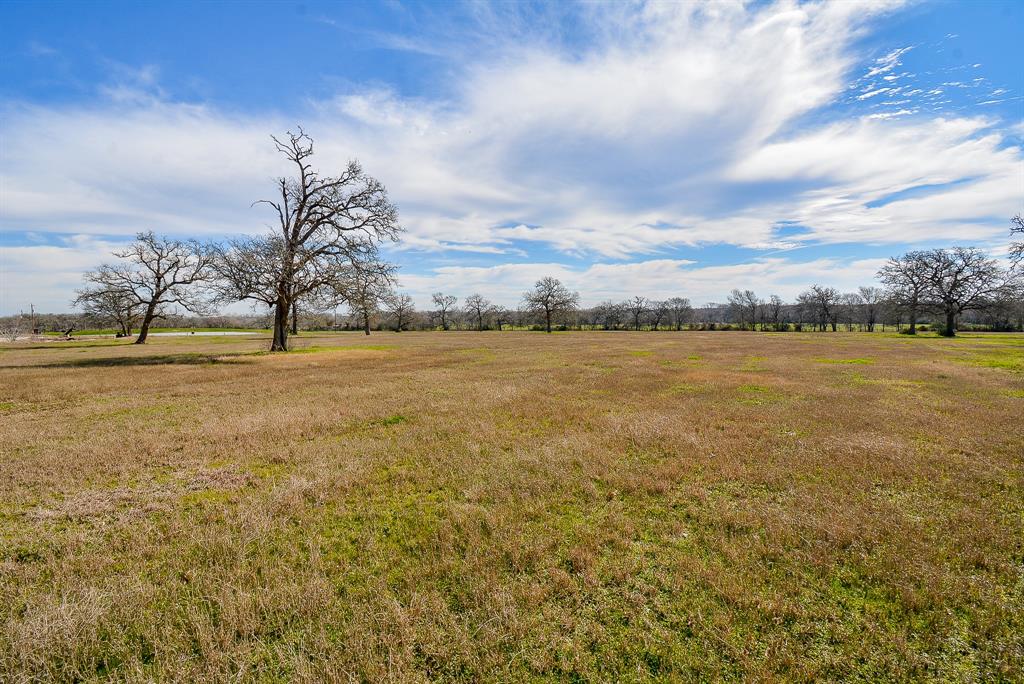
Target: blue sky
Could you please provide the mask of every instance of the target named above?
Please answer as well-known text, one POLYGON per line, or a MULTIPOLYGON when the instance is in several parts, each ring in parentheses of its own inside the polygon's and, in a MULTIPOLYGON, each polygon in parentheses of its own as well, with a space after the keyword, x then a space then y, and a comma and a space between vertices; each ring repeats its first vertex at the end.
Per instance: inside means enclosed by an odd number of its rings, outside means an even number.
POLYGON ((637 294, 719 302, 733 286, 789 298, 815 281, 846 289, 870 282, 882 259, 910 248, 970 243, 1004 254, 1010 216, 1024 210, 1024 48, 1024 3, 849 1, 828 4, 788 2, 656 3, 21 3, 0 4, 0 315, 28 307, 65 311, 82 274, 139 229, 204 239, 265 230, 270 217, 251 202, 271 193, 271 178, 288 170, 269 143, 269 136, 300 124, 317 140, 319 165, 325 173, 354 157, 388 186, 407 232, 387 253, 401 268, 401 286, 426 307, 430 292, 482 293, 509 305, 538 277, 553 274, 581 292, 585 304, 637 294))

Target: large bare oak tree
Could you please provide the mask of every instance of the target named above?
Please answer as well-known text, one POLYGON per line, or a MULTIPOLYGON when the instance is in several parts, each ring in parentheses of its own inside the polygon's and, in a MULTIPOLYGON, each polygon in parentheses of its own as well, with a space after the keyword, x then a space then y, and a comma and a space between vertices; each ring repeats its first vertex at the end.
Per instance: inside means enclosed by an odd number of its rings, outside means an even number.
POLYGON ((365 173, 357 161, 351 161, 338 176, 323 176, 309 163, 314 151, 313 139, 300 128, 298 133, 288 132, 285 138, 272 137, 275 146, 293 166, 295 175, 277 179, 277 198, 256 203, 269 205, 276 213, 278 224, 271 235, 234 241, 220 251, 217 262, 223 296, 260 301, 274 309, 272 351, 288 350, 289 316, 293 303, 303 298, 343 298, 358 269, 375 270, 378 266, 377 245, 384 240, 396 240, 401 230, 396 207, 391 203, 383 183, 365 173))
POLYGON ((943 336, 953 337, 956 332, 956 317, 968 310, 980 310, 993 305, 1009 292, 1013 282, 995 260, 989 258, 982 252, 974 248, 957 247, 950 249, 937 249, 924 252, 920 255, 926 274, 928 285, 926 295, 929 308, 944 318, 943 336))

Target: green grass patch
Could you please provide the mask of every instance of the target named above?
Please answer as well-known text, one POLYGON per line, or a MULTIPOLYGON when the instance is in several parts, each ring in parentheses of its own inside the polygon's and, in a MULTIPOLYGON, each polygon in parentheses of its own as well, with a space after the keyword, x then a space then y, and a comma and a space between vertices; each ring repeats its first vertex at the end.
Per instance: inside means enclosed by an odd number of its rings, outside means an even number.
POLYGON ((737 388, 741 395, 738 400, 741 404, 758 406, 776 403, 782 399, 782 395, 774 389, 760 385, 746 384, 737 388))
POLYGON ((977 366, 1001 369, 1017 373, 1024 373, 1024 351, 1013 349, 1008 349, 998 353, 988 352, 982 353, 975 353, 955 359, 959 362, 977 366))

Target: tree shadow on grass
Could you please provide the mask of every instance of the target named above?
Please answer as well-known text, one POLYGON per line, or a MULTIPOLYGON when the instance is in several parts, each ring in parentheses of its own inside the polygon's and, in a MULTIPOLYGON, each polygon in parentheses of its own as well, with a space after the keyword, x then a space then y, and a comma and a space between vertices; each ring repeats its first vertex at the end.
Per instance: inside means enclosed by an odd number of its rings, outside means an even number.
POLYGON ((266 354, 266 352, 259 351, 223 354, 197 353, 185 353, 156 355, 74 359, 50 363, 0 366, 4 369, 27 368, 75 368, 120 367, 164 365, 203 365, 226 364, 244 364, 253 363, 251 359, 241 358, 266 354))
POLYGON ((0 347, 0 352, 9 352, 29 350, 46 350, 65 351, 71 349, 93 348, 100 347, 129 347, 134 343, 130 342, 114 341, 82 342, 75 340, 68 341, 60 340, 48 343, 0 347))

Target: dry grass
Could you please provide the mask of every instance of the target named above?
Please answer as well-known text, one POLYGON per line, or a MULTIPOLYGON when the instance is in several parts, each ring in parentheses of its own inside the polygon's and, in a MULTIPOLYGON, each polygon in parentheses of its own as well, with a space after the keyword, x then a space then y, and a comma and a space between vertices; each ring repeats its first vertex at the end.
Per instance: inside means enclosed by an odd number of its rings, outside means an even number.
POLYGON ((162 338, 143 348, 111 342, 9 346, 0 350, 0 680, 298 680, 425 681, 620 680, 1020 680, 1024 661, 1024 337, 1012 336, 918 339, 856 334, 649 333, 301 335, 309 354, 261 355, 266 339, 162 338))

